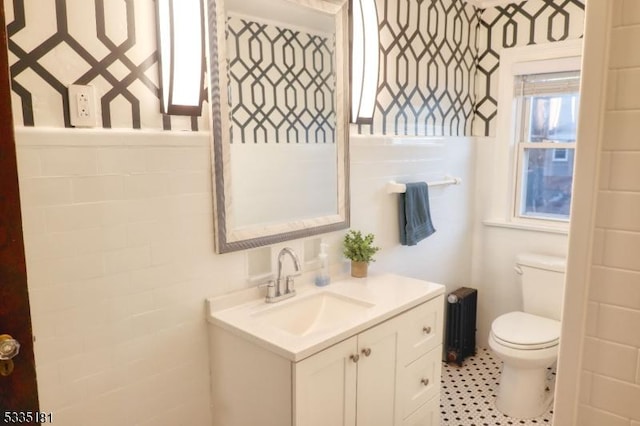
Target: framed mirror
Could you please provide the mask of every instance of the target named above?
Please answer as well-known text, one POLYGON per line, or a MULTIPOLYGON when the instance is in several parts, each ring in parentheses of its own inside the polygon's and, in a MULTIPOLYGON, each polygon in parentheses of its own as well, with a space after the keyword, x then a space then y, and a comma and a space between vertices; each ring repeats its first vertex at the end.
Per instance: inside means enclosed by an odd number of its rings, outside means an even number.
POLYGON ((222 253, 246 249, 346 228, 349 224, 348 139, 348 0, 209 0, 208 51, 212 124, 214 209, 216 252, 222 253))

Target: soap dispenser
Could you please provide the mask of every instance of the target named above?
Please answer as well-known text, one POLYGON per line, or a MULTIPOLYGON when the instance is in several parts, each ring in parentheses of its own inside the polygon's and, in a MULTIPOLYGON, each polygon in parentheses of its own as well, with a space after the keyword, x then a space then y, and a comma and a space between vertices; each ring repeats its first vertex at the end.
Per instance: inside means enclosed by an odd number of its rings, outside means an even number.
POLYGON ((316 286, 320 287, 325 286, 330 283, 329 268, 328 255, 326 251, 329 245, 323 242, 320 246, 320 252, 318 256, 320 264, 320 268, 316 276, 314 281, 316 286))

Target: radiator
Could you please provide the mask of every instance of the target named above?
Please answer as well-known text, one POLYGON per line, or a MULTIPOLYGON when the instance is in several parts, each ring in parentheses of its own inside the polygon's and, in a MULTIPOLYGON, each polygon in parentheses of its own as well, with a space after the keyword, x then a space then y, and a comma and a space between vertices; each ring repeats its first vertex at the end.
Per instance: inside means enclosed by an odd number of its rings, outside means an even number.
POLYGON ((472 288, 462 287, 447 295, 447 311, 446 352, 447 362, 456 362, 461 366, 466 356, 476 355, 476 323, 477 301, 477 290, 472 288))

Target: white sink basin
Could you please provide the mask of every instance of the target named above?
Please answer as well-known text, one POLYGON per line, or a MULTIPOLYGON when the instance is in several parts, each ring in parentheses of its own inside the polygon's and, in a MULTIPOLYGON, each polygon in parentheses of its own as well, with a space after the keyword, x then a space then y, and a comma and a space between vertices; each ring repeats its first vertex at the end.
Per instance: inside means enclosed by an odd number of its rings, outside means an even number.
POLYGON ((212 335, 222 335, 226 332, 255 343, 265 349, 292 361, 297 362, 432 298, 444 293, 444 287, 437 284, 391 274, 385 274, 362 279, 350 278, 334 281, 326 287, 321 288, 303 283, 297 285, 295 297, 271 304, 265 303, 264 291, 254 287, 208 299, 208 320, 212 326, 212 335))
POLYGON ((298 336, 305 336, 313 332, 329 328, 343 322, 347 322, 357 317, 364 311, 374 306, 375 304, 330 292, 321 292, 306 297, 294 298, 281 305, 272 306, 253 314, 254 318, 260 322, 298 336))

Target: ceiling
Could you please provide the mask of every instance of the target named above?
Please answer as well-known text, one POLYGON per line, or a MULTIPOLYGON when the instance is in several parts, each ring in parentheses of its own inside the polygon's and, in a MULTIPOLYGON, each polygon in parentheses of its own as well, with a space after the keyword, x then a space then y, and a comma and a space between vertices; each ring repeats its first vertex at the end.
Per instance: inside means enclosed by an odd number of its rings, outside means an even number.
POLYGON ((297 2, 289 0, 225 0, 227 12, 250 17, 262 22, 271 22, 291 28, 298 28, 303 29, 309 32, 319 32, 325 34, 333 34, 335 31, 335 26, 334 17, 330 14, 305 6, 299 5, 297 2))

